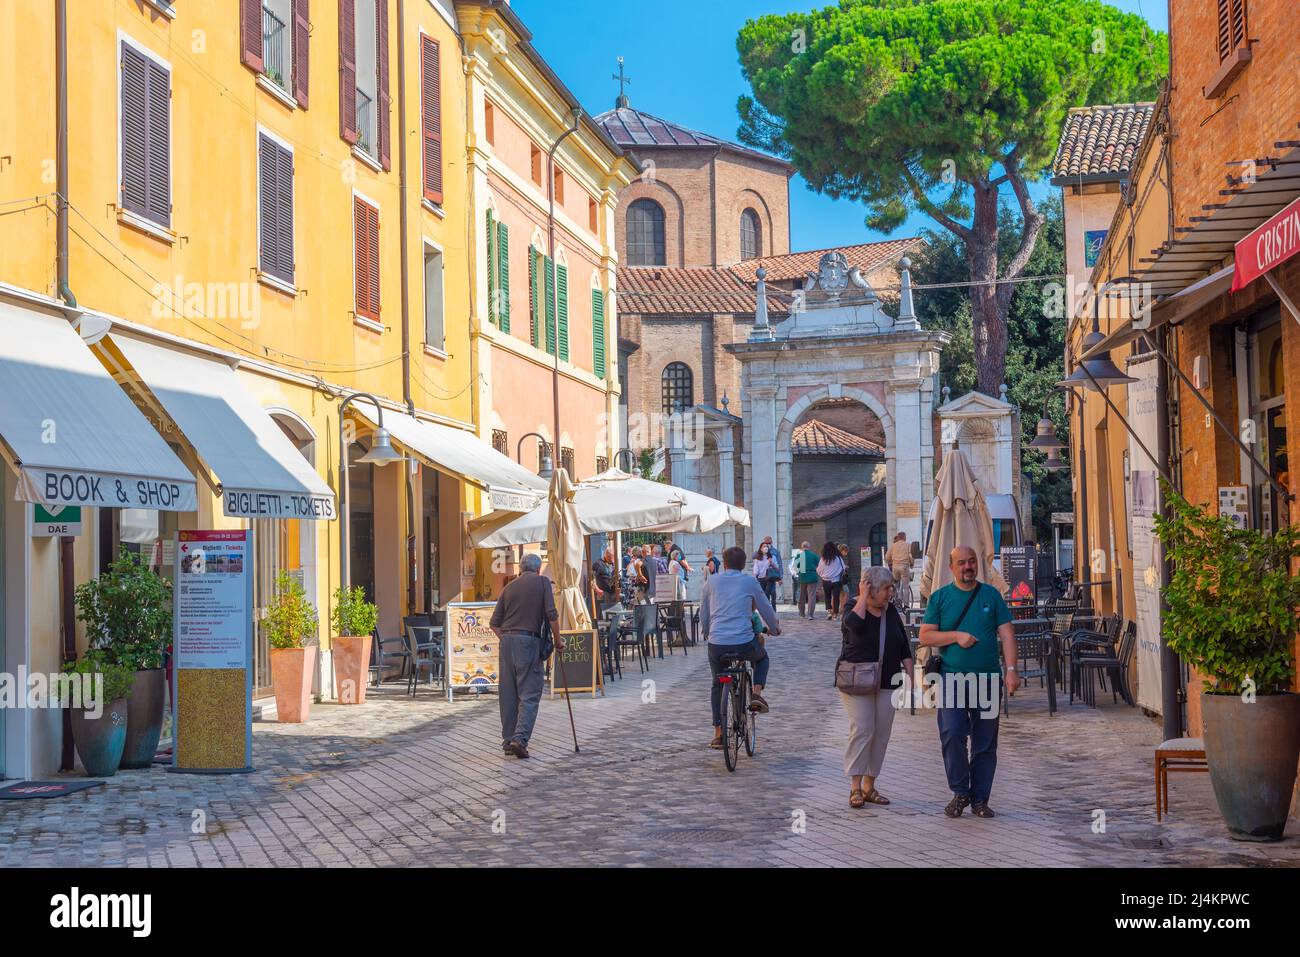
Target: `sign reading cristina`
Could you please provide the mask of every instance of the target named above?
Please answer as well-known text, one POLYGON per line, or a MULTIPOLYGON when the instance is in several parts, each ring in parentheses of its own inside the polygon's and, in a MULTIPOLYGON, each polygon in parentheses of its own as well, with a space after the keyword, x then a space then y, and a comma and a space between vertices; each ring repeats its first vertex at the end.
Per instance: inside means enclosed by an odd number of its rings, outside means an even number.
POLYGON ((224 512, 227 516, 236 517, 278 519, 332 520, 336 518, 335 500, 332 495, 292 494, 251 490, 223 489, 224 512))

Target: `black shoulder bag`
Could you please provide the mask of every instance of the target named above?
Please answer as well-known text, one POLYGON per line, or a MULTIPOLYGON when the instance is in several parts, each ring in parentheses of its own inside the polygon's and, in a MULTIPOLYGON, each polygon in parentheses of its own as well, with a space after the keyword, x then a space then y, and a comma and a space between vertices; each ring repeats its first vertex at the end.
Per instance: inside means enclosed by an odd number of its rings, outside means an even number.
MULTIPOLYGON (((938 648, 932 648, 924 667, 924 675, 941 674, 943 657, 938 648)), ((982 584, 977 584, 971 593, 958 619, 951 629, 940 629, 954 631, 958 629, 982 588, 982 584)))

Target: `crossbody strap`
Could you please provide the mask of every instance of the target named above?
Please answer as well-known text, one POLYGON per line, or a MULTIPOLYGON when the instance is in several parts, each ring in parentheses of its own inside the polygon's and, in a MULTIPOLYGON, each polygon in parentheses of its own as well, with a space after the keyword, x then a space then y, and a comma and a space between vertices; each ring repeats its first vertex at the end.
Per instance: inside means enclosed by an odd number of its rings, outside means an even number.
MULTIPOLYGON (((958 619, 951 629, 947 630, 955 631, 960 627, 979 593, 982 589, 983 585, 978 583, 972 591, 966 602, 958 619)), ((933 651, 941 658, 943 657, 943 648, 937 648, 933 651)))

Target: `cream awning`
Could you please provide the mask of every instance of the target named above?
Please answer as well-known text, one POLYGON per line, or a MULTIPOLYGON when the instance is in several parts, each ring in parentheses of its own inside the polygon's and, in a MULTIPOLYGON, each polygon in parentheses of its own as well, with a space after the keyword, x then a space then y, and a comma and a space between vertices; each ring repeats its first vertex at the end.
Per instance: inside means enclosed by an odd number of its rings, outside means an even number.
POLYGON ((234 370, 225 363, 115 334, 112 340, 219 482, 225 514, 232 517, 274 519, 333 520, 337 515, 334 493, 264 408, 245 387, 234 370))
POLYGON ((6 456, 18 474, 17 498, 25 501, 57 506, 131 507, 173 511, 193 511, 196 507, 196 480, 98 360, 63 316, 0 302, 0 432, 6 456))
MULTIPOLYGON (((418 419, 405 413, 384 409, 383 424, 397 442, 432 467, 468 481, 488 491, 493 508, 516 512, 527 512, 544 501, 548 491, 547 481, 497 451, 470 432, 418 419)), ((362 405, 352 407, 371 424, 377 426, 377 414, 372 408, 362 405)))
POLYGON ((1168 323, 1176 324, 1211 302, 1230 291, 1235 267, 1228 266, 1194 283, 1154 305, 1147 325, 1137 327, 1133 320, 1127 320, 1096 345, 1085 352, 1079 359, 1084 361, 1108 354, 1113 350, 1124 346, 1145 334, 1152 334, 1157 328, 1168 323))

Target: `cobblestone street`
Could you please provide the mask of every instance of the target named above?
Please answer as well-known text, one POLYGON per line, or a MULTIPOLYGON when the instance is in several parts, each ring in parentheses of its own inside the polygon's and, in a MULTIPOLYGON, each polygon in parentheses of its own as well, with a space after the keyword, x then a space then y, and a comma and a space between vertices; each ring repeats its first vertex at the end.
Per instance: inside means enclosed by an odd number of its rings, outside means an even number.
POLYGON ((783 636, 772 641, 771 714, 759 720, 759 753, 729 775, 719 752, 708 750, 708 668, 703 647, 653 662, 645 685, 634 661, 603 699, 575 698, 573 705, 583 751, 574 755, 563 700, 545 698, 528 762, 501 756, 495 698, 449 704, 424 687, 414 701, 394 682, 359 707, 316 706, 306 725, 254 724, 254 774, 217 777, 171 775, 161 768, 121 773, 105 786, 58 799, 0 803, 0 865, 256 866, 531 865, 709 866, 716 865, 867 866, 1297 865, 1300 840, 1293 836, 1273 846, 1228 841, 1213 804, 1208 775, 1175 775, 1171 787, 1172 817, 1155 824, 1151 748, 1160 738, 1158 724, 1106 698, 1098 711, 1061 700, 1061 712, 1048 718, 1045 693, 1035 687, 1018 695, 1003 723, 992 820, 944 818, 945 788, 933 713, 899 714, 879 788, 894 801, 890 807, 850 810, 840 761, 847 723, 829 679, 838 648, 838 624, 802 621, 786 611, 783 636), (1105 811, 1105 833, 1093 833, 1098 811, 1105 811))

